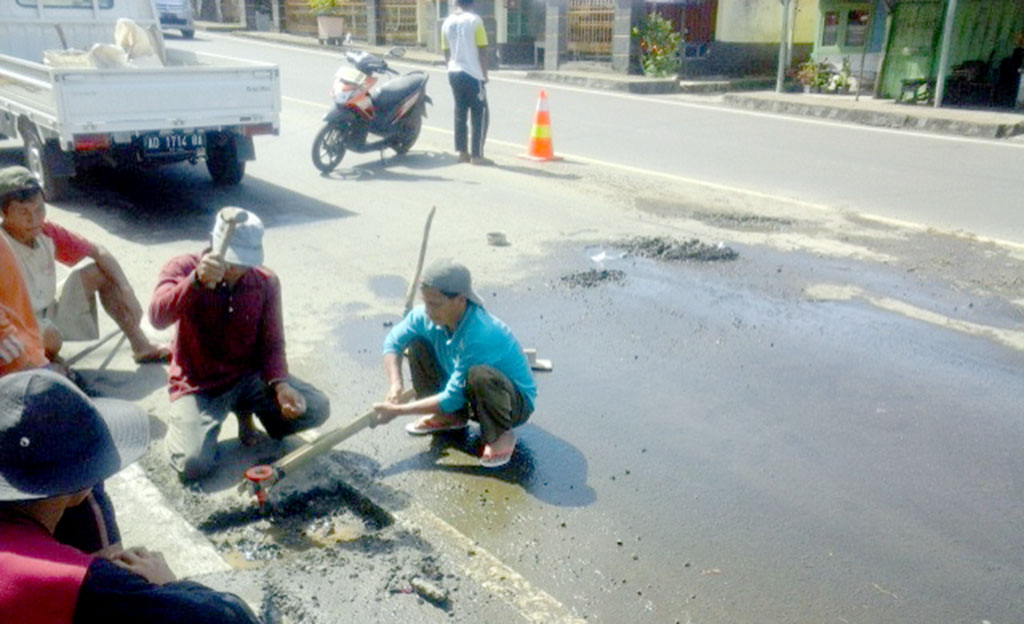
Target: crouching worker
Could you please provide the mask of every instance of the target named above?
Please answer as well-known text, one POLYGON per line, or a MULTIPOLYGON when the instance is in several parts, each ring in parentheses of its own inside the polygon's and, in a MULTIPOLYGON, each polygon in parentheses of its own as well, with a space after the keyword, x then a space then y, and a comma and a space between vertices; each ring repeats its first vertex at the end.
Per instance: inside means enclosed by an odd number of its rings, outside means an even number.
POLYGON ((160 554, 137 548, 112 553, 106 558, 91 556, 55 540, 53 533, 65 510, 85 500, 92 487, 142 456, 149 441, 148 416, 130 403, 87 398, 66 379, 49 370, 31 370, 0 377, 0 619, 0 623, 45 624, 124 622, 212 624, 257 623, 249 608, 235 596, 217 592, 196 583, 177 581, 160 554))
POLYGON ((116 259, 106 250, 75 233, 47 220, 43 193, 38 181, 29 169, 18 165, 0 170, 0 206, 3 218, 1 231, 17 258, 42 335, 47 357, 56 362, 64 340, 95 340, 98 336, 98 320, 95 300, 97 294, 105 310, 127 337, 137 363, 162 363, 170 359, 167 347, 152 343, 141 329, 142 308, 116 259), (56 262, 74 268, 58 288, 56 262))
POLYGON ((227 222, 218 214, 212 233, 212 246, 199 254, 187 254, 172 259, 162 269, 151 302, 149 315, 155 328, 177 325, 169 371, 170 415, 165 444, 172 465, 186 481, 202 477, 216 466, 218 432, 230 411, 239 418, 239 436, 243 444, 254 445, 260 441, 252 416, 258 417, 267 433, 276 440, 321 424, 329 417, 329 401, 321 391, 289 375, 286 361, 280 281, 274 273, 263 266, 263 224, 255 214, 245 211, 245 218, 230 235, 223 258, 214 253, 229 232, 227 222))
POLYGON ((516 437, 513 428, 526 422, 534 407, 536 387, 526 359, 515 337, 504 323, 486 311, 479 297, 472 289, 470 272, 464 265, 441 259, 424 270, 420 289, 424 305, 416 307, 389 332, 383 346, 385 372, 390 385, 386 400, 373 405, 382 423, 403 415, 426 415, 405 427, 411 435, 427 435, 466 427, 470 419, 478 421, 485 444, 480 459, 482 467, 500 467, 509 461, 515 449, 516 437), (404 405, 396 402, 403 390, 402 359, 406 348, 409 354, 412 383, 417 399, 404 405))

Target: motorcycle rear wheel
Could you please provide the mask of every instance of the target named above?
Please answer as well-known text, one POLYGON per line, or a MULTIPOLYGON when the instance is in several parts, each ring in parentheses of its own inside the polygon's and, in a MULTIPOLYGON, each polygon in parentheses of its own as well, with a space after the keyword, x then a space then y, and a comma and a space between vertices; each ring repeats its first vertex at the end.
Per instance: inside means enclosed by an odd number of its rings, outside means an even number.
POLYGON ((344 141, 346 129, 332 124, 327 124, 317 134, 312 147, 312 160, 317 169, 325 174, 330 173, 341 163, 346 151, 344 141))
POLYGON ((391 142, 391 146, 399 155, 403 155, 407 153, 415 143, 420 133, 422 125, 422 111, 418 109, 413 111, 408 118, 404 121, 401 129, 393 138, 391 142))

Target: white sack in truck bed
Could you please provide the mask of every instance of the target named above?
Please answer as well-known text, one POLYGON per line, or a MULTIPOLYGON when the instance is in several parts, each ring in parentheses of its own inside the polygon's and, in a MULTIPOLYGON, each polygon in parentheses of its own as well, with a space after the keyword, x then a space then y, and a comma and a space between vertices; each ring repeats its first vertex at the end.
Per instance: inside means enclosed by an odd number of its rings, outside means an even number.
POLYGON ((96 43, 87 51, 74 49, 60 50, 44 50, 43 61, 45 65, 57 68, 82 68, 109 69, 142 67, 147 68, 163 66, 158 54, 151 34, 130 19, 122 18, 117 21, 114 31, 115 44, 103 43, 96 43))

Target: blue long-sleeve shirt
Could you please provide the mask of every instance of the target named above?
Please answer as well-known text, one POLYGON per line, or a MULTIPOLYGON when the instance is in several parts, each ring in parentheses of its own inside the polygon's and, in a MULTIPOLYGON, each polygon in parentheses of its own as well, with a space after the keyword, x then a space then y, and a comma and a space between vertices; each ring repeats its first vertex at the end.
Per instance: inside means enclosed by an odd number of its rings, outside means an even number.
POLYGON ((470 366, 489 365, 504 374, 519 390, 533 409, 537 390, 527 361, 517 340, 505 323, 471 302, 467 302, 466 310, 455 331, 450 334, 445 327, 434 323, 427 317, 423 306, 418 306, 390 331, 383 344, 383 353, 401 354, 414 338, 423 338, 430 344, 441 368, 449 377, 441 393, 440 408, 443 412, 452 413, 466 405, 465 391, 466 379, 470 366))

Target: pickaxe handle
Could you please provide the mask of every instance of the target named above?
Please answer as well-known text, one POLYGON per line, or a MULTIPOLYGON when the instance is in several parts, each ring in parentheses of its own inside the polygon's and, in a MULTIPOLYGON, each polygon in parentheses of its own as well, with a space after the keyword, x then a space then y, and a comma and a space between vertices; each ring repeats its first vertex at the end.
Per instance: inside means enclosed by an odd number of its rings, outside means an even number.
MULTIPOLYGON (((239 487, 240 490, 249 489, 254 491, 261 504, 266 501, 270 488, 291 472, 329 451, 339 443, 369 427, 377 426, 378 418, 376 411, 372 409, 357 418, 342 426, 320 435, 317 439, 303 445, 286 455, 269 466, 256 466, 246 471, 246 478, 239 487)), ((414 395, 414 390, 408 389, 397 398, 398 403, 408 402, 414 395)))
POLYGON ((407 315, 412 309, 420 276, 422 272, 432 221, 436 210, 436 206, 432 206, 427 218, 424 229, 416 270, 407 292, 405 306, 403 313, 403 317, 407 315))

